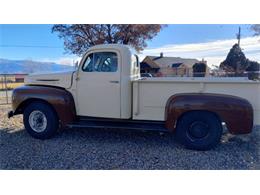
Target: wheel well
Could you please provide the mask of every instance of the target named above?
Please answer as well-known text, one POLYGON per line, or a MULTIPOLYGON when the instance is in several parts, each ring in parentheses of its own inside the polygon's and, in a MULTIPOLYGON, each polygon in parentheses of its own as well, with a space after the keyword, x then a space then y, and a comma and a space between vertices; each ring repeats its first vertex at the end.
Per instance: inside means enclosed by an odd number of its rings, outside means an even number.
POLYGON ((24 111, 27 106, 34 102, 39 102, 49 105, 53 110, 56 114, 58 116, 56 111, 54 107, 48 102, 45 100, 40 99, 36 98, 31 98, 29 99, 28 99, 22 102, 18 107, 15 112, 15 114, 23 114, 24 111))
POLYGON ((215 115, 215 116, 219 121, 220 123, 223 122, 220 116, 216 113, 211 111, 205 110, 190 110, 192 111, 187 111, 181 114, 177 119, 175 125, 175 129, 177 127, 178 123, 183 116, 188 113, 195 112, 202 112, 209 113, 215 115))

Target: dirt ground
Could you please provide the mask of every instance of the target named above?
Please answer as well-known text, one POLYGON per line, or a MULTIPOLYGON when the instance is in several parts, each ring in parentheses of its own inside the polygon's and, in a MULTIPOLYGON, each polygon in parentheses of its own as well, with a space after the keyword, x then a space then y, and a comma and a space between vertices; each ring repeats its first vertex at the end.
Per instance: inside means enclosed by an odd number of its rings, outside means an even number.
POLYGON ((11 119, 7 119, 7 111, 11 109, 10 105, 0 106, 0 169, 143 169, 226 169, 260 169, 260 129, 255 129, 250 135, 234 136, 226 132, 222 136, 221 144, 213 150, 207 151, 194 151, 185 149, 176 142, 173 135, 168 133, 146 132, 140 132, 123 130, 89 129, 67 129, 57 135, 51 139, 47 140, 38 140, 30 137, 24 129, 22 122, 22 116, 16 116, 11 119))

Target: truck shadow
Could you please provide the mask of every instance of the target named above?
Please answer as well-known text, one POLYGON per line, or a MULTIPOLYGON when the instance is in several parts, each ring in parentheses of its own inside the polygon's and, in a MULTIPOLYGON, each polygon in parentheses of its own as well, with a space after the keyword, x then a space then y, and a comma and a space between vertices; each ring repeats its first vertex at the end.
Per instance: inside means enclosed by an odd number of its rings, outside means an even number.
POLYGON ((260 140, 259 131, 255 131, 251 134, 246 136, 233 136, 227 133, 224 134, 220 145, 214 149, 209 151, 197 151, 187 150, 177 143, 173 135, 169 133, 146 132, 123 130, 91 129, 66 129, 51 139, 45 140, 40 140, 30 137, 24 129, 18 129, 6 128, 0 130, 0 169, 260 169, 259 153, 259 142, 260 140))

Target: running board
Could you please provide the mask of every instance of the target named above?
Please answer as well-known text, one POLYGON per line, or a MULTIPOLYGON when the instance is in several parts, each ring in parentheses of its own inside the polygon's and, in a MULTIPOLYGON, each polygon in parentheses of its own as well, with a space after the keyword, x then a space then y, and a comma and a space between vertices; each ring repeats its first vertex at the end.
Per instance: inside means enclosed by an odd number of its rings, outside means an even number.
POLYGON ((165 127, 165 122, 163 121, 148 121, 128 120, 106 119, 88 118, 83 118, 85 119, 80 119, 68 125, 66 125, 70 128, 96 128, 115 129, 125 129, 132 130, 151 131, 168 131, 165 127))

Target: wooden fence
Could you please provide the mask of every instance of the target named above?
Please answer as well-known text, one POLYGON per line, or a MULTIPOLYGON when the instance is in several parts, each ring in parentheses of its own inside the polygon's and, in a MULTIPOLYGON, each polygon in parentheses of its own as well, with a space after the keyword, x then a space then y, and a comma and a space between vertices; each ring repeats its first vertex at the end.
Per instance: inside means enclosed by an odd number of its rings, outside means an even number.
POLYGON ((20 86, 24 84, 24 79, 27 74, 0 74, 0 105, 6 104, 10 104, 11 103, 11 99, 12 91, 13 89, 20 86))

